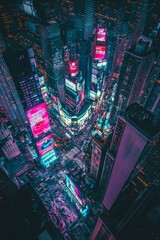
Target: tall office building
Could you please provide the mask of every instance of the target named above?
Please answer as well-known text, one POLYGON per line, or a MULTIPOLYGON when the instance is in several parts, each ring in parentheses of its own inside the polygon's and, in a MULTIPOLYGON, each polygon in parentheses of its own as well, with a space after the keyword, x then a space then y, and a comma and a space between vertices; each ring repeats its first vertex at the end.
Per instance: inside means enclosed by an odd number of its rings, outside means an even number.
POLYGON ((135 47, 132 48, 125 52, 123 62, 121 67, 117 85, 117 89, 114 101, 114 104, 113 109, 111 115, 114 118, 116 114, 115 113, 125 109, 128 105, 138 101, 140 101, 140 95, 146 83, 146 81, 149 75, 154 62, 155 56, 155 55, 151 48, 152 44, 152 40, 151 39, 147 37, 141 36, 135 47))
POLYGON ((95 30, 95 34, 94 39, 92 43, 91 56, 92 54, 92 68, 90 90, 90 99, 91 99, 96 102, 98 102, 102 97, 102 93, 104 92, 105 86, 105 77, 107 62, 107 29, 105 28, 98 28, 95 30))
POLYGON ((116 240, 116 239, 109 228, 108 227, 103 218, 103 215, 101 215, 98 219, 96 223, 96 225, 91 236, 90 240, 100 239, 109 240, 116 240))
POLYGON ((19 31, 20 27, 18 20, 17 22, 18 12, 16 10, 16 5, 15 7, 14 1, 10 1, 2 0, 0 4, 0 24, 1 34, 2 32, 4 36, 13 37, 14 37, 17 31, 19 31))
POLYGON ((3 57, 1 55, 0 57, 0 102, 6 116, 12 124, 13 126, 18 127, 24 127, 25 124, 27 120, 26 117, 25 113, 23 108, 18 94, 16 90, 16 87, 13 80, 11 76, 8 68, 3 57))
POLYGON ((131 1, 127 0, 127 2, 125 5, 125 18, 128 23, 132 33, 131 42, 131 46, 135 45, 138 39, 141 35, 142 34, 144 29, 147 16, 148 4, 149 1, 147 0, 135 0, 131 1))
POLYGON ((159 53, 155 60, 150 74, 148 78, 143 92, 141 96, 141 101, 140 101, 143 106, 145 106, 146 109, 154 113, 156 117, 156 121, 159 121, 160 119, 160 114, 159 116, 160 110, 160 73, 160 53, 159 53))
POLYGON ((22 103, 25 110, 26 114, 28 120, 32 135, 32 139, 34 143, 35 148, 37 152, 39 160, 41 164, 47 167, 57 158, 54 147, 54 140, 51 131, 51 129, 47 107, 47 106, 43 99, 41 89, 41 82, 43 82, 43 77, 37 70, 33 51, 32 47, 28 49, 15 49, 12 51, 5 53, 5 58, 8 66, 13 76, 13 80, 15 84, 17 92, 18 92, 22 103))
POLYGON ((78 41, 81 39, 87 39, 90 37, 93 30, 94 17, 95 1, 96 0, 84 0, 78 1, 80 0, 75 0, 74 2, 75 20, 75 25, 77 36, 76 36, 78 41))
POLYGON ((144 151, 150 148, 150 142, 154 142, 158 129, 154 124, 153 119, 153 114, 146 110, 136 102, 128 107, 125 111, 121 113, 118 117, 112 140, 110 150, 114 158, 114 162, 108 182, 103 202, 104 206, 109 210, 110 210, 117 198, 138 162, 144 151))
POLYGON ((11 74, 13 78, 14 83, 19 96, 22 104, 25 110, 29 109, 37 105, 43 101, 40 85, 40 81, 41 77, 40 73, 37 70, 33 50, 32 48, 26 49, 20 48, 16 48, 18 49, 8 49, 10 50, 5 52, 4 57, 11 74))
POLYGON ((160 75, 159 75, 155 83, 154 84, 149 96, 146 102, 145 107, 148 110, 154 113, 155 117, 156 117, 156 121, 159 122, 160 120, 160 75))
POLYGON ((57 87, 58 81, 62 78, 64 74, 64 70, 62 52, 62 43, 60 33, 60 29, 59 24, 55 21, 51 23, 53 24, 45 24, 47 25, 41 24, 40 27, 40 31, 42 47, 44 56, 44 60, 47 77, 47 82, 49 86, 50 87, 54 90, 57 91, 57 87))
POLYGON ((95 137, 92 138, 92 142, 91 159, 91 163, 89 175, 93 180, 96 184, 98 186, 99 186, 99 182, 103 166, 105 154, 108 146, 109 145, 108 142, 103 140, 104 139, 99 139, 95 137))
POLYGON ((131 35, 129 31, 128 23, 126 22, 121 22, 123 23, 119 24, 119 30, 117 34, 116 43, 112 65, 111 71, 113 72, 111 73, 118 72, 123 60, 124 54, 130 43, 130 39, 131 35))
POLYGON ((64 90, 63 88, 59 86, 60 97, 62 101, 59 105, 60 105, 60 109, 59 111, 60 115, 61 123, 66 126, 67 125, 72 132, 73 133, 75 133, 82 129, 85 125, 88 119, 91 112, 91 105, 85 98, 85 80, 82 75, 82 73, 79 69, 79 60, 77 56, 75 55, 73 59, 73 55, 71 59, 68 63, 68 68, 67 72, 65 76, 64 85, 64 90))
POLYGON ((1 147, 0 147, 3 152, 4 153, 8 160, 10 160, 15 157, 19 155, 20 153, 21 155, 21 153, 16 143, 13 138, 11 131, 7 127, 7 125, 1 124, 0 127, 0 143, 1 147))

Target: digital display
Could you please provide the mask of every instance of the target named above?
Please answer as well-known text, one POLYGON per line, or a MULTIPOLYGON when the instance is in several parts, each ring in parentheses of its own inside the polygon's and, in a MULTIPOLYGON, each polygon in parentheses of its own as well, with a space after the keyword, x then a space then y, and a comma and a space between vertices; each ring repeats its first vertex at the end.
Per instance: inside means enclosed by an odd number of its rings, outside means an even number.
POLYGON ((107 63, 106 61, 101 61, 103 62, 98 62, 97 65, 97 67, 100 67, 98 68, 102 67, 106 67, 107 63))
POLYGON ((99 28, 97 32, 97 41, 105 42, 106 40, 106 29, 104 28, 99 28))
POLYGON ((69 68, 71 76, 76 76, 76 75, 78 71, 78 60, 74 60, 76 61, 69 61, 69 68))
POLYGON ((87 111, 83 116, 78 119, 77 123, 78 125, 82 125, 88 117, 89 116, 89 112, 87 111))
POLYGON ((36 143, 38 150, 38 151, 40 155, 41 156, 42 156, 54 148, 54 140, 52 134, 49 134, 49 135, 45 137, 36 143))
POLYGON ((76 91, 76 84, 75 84, 67 79, 65 77, 65 82, 66 86, 75 91, 76 91))
POLYGON ((44 85, 44 77, 42 76, 40 77, 39 78, 39 82, 40 86, 44 85))
POLYGON ((30 15, 36 16, 36 12, 34 8, 33 7, 33 0, 27 0, 23 2, 23 6, 25 13, 26 13, 30 15))
POLYGON ((75 187, 75 185, 70 178, 66 175, 66 184, 68 188, 72 193, 81 205, 83 205, 83 198, 81 193, 77 187, 76 185, 75 187))
POLYGON ((37 138, 50 130, 51 130, 49 119, 47 107, 45 102, 27 111, 27 117, 33 134, 34 138, 37 138))
POLYGON ((97 88, 97 84, 93 83, 91 85, 91 89, 93 92, 97 92, 98 86, 97 88))
POLYGON ((96 46, 94 59, 97 60, 103 60, 105 57, 106 50, 106 46, 96 46))
POLYGON ((56 96, 53 96, 53 101, 57 104, 58 104, 58 100, 56 96))
POLYGON ((92 75, 92 83, 98 84, 97 83, 97 76, 93 74, 92 75))
POLYGON ((45 86, 41 88, 41 92, 44 100, 48 99, 47 98, 47 87, 45 86))

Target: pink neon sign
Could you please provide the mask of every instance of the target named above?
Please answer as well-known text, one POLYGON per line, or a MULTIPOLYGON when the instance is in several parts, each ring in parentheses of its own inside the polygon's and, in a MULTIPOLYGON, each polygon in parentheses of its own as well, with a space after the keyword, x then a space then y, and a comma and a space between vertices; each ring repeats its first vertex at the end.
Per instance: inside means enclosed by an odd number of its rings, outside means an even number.
POLYGON ((33 134, 34 138, 37 138, 50 130, 51 130, 49 119, 49 117, 47 107, 45 102, 27 111, 27 117, 33 134))

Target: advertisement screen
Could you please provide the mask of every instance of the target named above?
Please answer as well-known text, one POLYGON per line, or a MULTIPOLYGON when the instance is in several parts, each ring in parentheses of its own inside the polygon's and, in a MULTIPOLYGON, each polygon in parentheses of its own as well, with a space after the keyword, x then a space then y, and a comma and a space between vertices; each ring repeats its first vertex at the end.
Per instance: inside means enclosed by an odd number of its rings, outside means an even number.
POLYGON ((48 99, 47 98, 47 87, 45 86, 41 88, 41 92, 44 100, 48 99))
POLYGON ((102 28, 99 28, 97 32, 97 41, 101 41, 102 42, 106 41, 106 29, 102 28))
POLYGON ((41 156, 45 155, 45 154, 54 148, 54 142, 52 134, 49 134, 49 135, 45 137, 36 143, 38 150, 38 151, 40 155, 41 156))
POLYGON ((106 50, 106 46, 96 46, 94 59, 97 60, 103 60, 105 57, 106 50))
POLYGON ((75 84, 67 79, 65 77, 65 82, 66 86, 70 88, 75 91, 76 91, 76 84, 75 84))
POLYGON ((38 78, 40 79, 39 80, 40 86, 44 85, 44 77, 42 76, 38 78))
POLYGON ((91 90, 96 93, 98 89, 97 84, 93 83, 91 85, 91 90))
POLYGON ((69 68, 71 76, 76 76, 76 75, 78 71, 78 60, 74 60, 76 61, 69 61, 69 68))
POLYGON ((47 132, 51 129, 50 126, 49 118, 48 113, 47 107, 45 102, 27 111, 27 117, 33 134, 34 138, 37 138, 47 132))
POLYGON ((66 175, 66 184, 69 189, 81 205, 83 204, 82 200, 83 198, 81 192, 79 190, 74 184, 70 178, 66 175))

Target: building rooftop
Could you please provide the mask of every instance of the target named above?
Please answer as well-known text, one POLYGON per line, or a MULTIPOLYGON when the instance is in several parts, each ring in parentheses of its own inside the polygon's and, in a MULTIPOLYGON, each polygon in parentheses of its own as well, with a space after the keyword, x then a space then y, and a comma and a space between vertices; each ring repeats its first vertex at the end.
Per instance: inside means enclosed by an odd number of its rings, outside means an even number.
POLYGON ((121 116, 125 118, 127 120, 133 125, 141 132, 148 137, 152 137, 160 131, 160 126, 154 122, 155 118, 154 114, 147 110, 139 104, 137 103, 133 103, 124 110, 126 111, 121 112, 120 115, 121 116))

